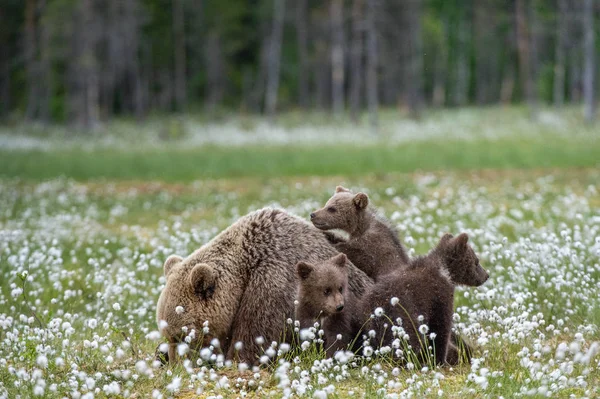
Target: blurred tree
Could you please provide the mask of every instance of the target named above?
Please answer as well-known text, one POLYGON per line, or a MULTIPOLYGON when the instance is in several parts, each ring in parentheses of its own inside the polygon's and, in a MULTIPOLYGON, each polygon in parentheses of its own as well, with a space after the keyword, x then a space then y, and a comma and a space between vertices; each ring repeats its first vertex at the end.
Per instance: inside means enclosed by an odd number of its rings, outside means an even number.
POLYGON ((488 104, 526 101, 534 111, 537 102, 578 103, 585 91, 586 105, 595 99, 593 45, 596 34, 590 9, 596 12, 597 2, 558 0, 327 0, 296 0, 286 13, 285 0, 229 0, 225 2, 176 0, 3 0, 0 14, 0 116, 14 115, 41 122, 71 122, 88 128, 114 116, 131 115, 141 118, 149 112, 171 112, 194 108, 204 103, 207 112, 236 108, 273 115, 276 110, 296 106, 343 112, 347 98, 350 114, 356 119, 363 109, 367 109, 375 126, 377 106, 400 106, 416 117, 425 106, 488 104))
POLYGON ((185 7, 184 0, 172 0, 173 29, 174 65, 175 75, 174 79, 175 93, 175 99, 176 109, 180 111, 185 109, 187 101, 186 86, 187 88, 186 67, 186 46, 185 23, 184 15, 185 11, 185 7))
POLYGON ((564 101, 565 79, 565 71, 566 47, 567 43, 568 27, 567 23, 568 19, 568 4, 567 0, 558 0, 558 11, 556 17, 557 24, 556 35, 556 44, 555 57, 554 74, 553 97, 554 104, 559 107, 563 105, 564 101))
POLYGON ((367 42, 366 85, 367 99, 369 114, 369 121, 373 130, 377 130, 378 126, 378 111, 379 103, 377 83, 378 50, 377 47, 377 32, 375 23, 376 7, 377 0, 367 0, 366 15, 367 42))
POLYGON ((595 79, 596 69, 595 62, 595 50, 594 12, 595 14, 594 0, 584 0, 583 10, 584 48, 585 61, 584 78, 584 84, 585 118, 588 123, 594 122, 596 112, 595 79))
POLYGON ((269 41, 269 46, 267 68, 267 77, 265 101, 265 111, 269 117, 273 117, 276 111, 280 76, 280 62, 284 20, 285 12, 285 0, 273 0, 274 7, 272 29, 269 41))
POLYGON ((365 23, 364 18, 364 0, 353 0, 352 7, 352 35, 350 47, 350 69, 351 73, 350 80, 350 94, 349 103, 351 115, 354 120, 357 120, 361 105, 361 101, 363 81, 363 55, 364 27, 365 23))
POLYGON ((338 114, 344 111, 344 85, 345 81, 344 46, 344 31, 343 0, 330 0, 331 42, 331 64, 332 74, 331 78, 332 84, 332 97, 333 111, 338 114))
POLYGON ((298 100, 300 107, 307 108, 309 104, 309 67, 308 44, 308 33, 307 28, 309 21, 308 22, 307 6, 308 8, 307 0, 296 0, 296 14, 295 18, 296 26, 296 31, 298 54, 298 100))

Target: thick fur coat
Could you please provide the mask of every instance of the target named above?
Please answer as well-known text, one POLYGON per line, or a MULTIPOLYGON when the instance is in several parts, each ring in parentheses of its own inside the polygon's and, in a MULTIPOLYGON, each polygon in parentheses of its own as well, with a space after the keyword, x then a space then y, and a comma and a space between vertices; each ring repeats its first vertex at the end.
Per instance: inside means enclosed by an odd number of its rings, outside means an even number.
MULTIPOLYGON (((329 259, 339 253, 321 232, 302 219, 281 210, 266 208, 246 215, 186 258, 171 256, 165 263, 166 285, 159 298, 157 306, 157 320, 162 333, 170 343, 169 359, 174 358, 176 344, 184 339, 186 333, 181 329, 195 330, 193 346, 207 345, 213 338, 218 338, 226 358, 254 363, 264 351, 255 339, 261 335, 266 343, 285 340, 286 319, 294 317, 294 304, 298 291, 298 279, 295 266, 300 261, 316 263, 329 259), (204 322, 208 322, 209 334, 202 334, 204 322), (239 353, 235 348, 236 341, 243 345, 239 353)), ((348 289, 359 298, 374 283, 367 275, 352 264, 348 264, 348 289)))

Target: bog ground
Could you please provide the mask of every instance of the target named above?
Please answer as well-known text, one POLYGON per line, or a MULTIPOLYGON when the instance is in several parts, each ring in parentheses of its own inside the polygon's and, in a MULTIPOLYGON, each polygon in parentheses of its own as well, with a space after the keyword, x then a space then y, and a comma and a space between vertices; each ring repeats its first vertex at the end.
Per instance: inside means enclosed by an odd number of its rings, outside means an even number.
MULTIPOLYGON (((511 133, 501 140, 508 155, 523 142, 534 142, 527 166, 517 152, 513 161, 494 169, 479 170, 489 162, 472 150, 492 151, 474 128, 450 143, 474 143, 469 151, 443 160, 459 167, 430 167, 439 170, 383 173, 389 162, 373 156, 374 167, 366 171, 318 170, 299 162, 297 170, 262 172, 229 173, 200 181, 203 172, 193 173, 193 161, 187 174, 161 178, 158 171, 183 150, 192 160, 196 149, 168 142, 164 160, 142 172, 133 172, 117 159, 102 168, 114 168, 114 175, 89 171, 104 164, 92 156, 109 149, 90 148, 91 169, 57 169, 49 171, 35 163, 36 156, 61 159, 62 165, 78 165, 71 139, 59 138, 66 146, 17 149, 13 136, 1 152, 19 165, 30 164, 21 172, 1 160, 0 194, 0 398, 125 397, 280 397, 286 395, 313 397, 505 397, 591 398, 600 396, 600 171, 591 153, 598 146, 596 133, 580 126, 572 141, 558 134, 546 152, 538 129, 529 136, 511 133), (187 255, 242 215, 265 206, 282 207, 303 217, 324 203, 338 184, 366 191, 373 202, 398 228, 404 242, 413 254, 422 254, 435 245, 444 232, 467 232, 491 279, 478 289, 458 289, 456 296, 456 330, 476 346, 472 365, 433 369, 401 369, 375 354, 365 359, 362 353, 326 360, 312 346, 302 353, 287 353, 279 362, 259 370, 241 371, 206 352, 194 361, 163 368, 154 362, 154 350, 161 341, 154 316, 156 301, 163 285, 162 264, 169 254, 187 255), (475 160, 461 167, 458 158, 475 160)), ((444 147, 439 138, 425 138, 422 144, 397 142, 398 148, 417 152, 396 154, 400 158, 420 159, 427 145, 444 147)), ((244 152, 246 147, 224 149, 213 143, 223 165, 244 152)), ((312 150, 308 143, 287 143, 285 148, 298 148, 312 150)), ((248 171, 261 169, 252 164, 255 155, 245 160, 248 171)), ((212 151, 203 144, 198 151, 200 158, 212 151)), ((276 345, 268 354, 286 350, 276 345)))

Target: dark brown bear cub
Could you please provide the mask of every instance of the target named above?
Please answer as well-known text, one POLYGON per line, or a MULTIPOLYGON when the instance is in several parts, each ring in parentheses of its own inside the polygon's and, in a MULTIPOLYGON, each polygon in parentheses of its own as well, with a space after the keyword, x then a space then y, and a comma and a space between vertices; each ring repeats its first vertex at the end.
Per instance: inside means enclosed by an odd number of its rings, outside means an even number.
POLYGON ((368 208, 369 200, 367 195, 363 193, 354 194, 345 188, 338 186, 335 193, 327 202, 324 208, 317 210, 310 215, 313 225, 319 229, 323 230, 342 229, 350 235, 348 241, 336 240, 332 234, 328 236, 338 251, 345 253, 353 264, 375 280, 395 269, 409 263, 409 258, 403 246, 398 238, 397 232, 390 226, 388 221, 378 215, 372 210, 368 208))
POLYGON ((347 287, 348 283, 347 256, 342 253, 322 263, 313 265, 300 261, 296 266, 297 273, 300 279, 298 301, 296 308, 296 318, 300 323, 300 329, 311 328, 315 322, 319 322, 321 328, 324 332, 324 347, 329 358, 337 351, 347 349, 354 340, 361 326, 361 322, 358 318, 357 305, 358 300, 347 287))
POLYGON ((362 306, 369 311, 380 307, 385 314, 372 318, 367 329, 376 331, 375 343, 397 349, 404 334, 398 332, 396 320, 400 319, 404 333, 408 335, 408 342, 420 362, 427 362, 428 347, 432 348, 436 364, 443 364, 450 360, 447 356, 451 334, 455 285, 480 286, 488 279, 488 273, 482 268, 476 255, 468 243, 468 236, 464 233, 454 238, 451 234, 444 235, 435 249, 425 256, 416 258, 411 262, 408 268, 399 269, 376 283, 363 298, 362 306))

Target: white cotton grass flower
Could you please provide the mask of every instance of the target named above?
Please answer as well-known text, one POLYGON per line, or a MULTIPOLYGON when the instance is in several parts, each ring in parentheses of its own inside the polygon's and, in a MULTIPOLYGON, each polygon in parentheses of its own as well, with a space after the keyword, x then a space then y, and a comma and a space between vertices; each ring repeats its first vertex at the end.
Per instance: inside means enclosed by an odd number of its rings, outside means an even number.
POLYGON ((154 330, 147 334, 146 335, 146 339, 152 340, 155 341, 160 339, 161 337, 161 333, 158 331, 154 330))
POLYGON ((419 326, 419 330, 420 334, 424 335, 428 333, 429 329, 429 327, 425 324, 423 324, 419 326))
POLYGON ((180 390, 182 378, 178 376, 174 378, 171 383, 167 385, 166 389, 171 392, 176 392, 180 390))
POLYGON ((390 301, 390 302, 392 306, 396 306, 399 302, 399 299, 396 297, 392 297, 390 301))
POLYGON ((114 303, 112 306, 112 307, 115 311, 119 311, 121 309, 121 305, 117 302, 118 303, 114 303))
POLYGON ((39 355, 36 360, 36 364, 40 367, 43 368, 47 368, 48 366, 48 358, 44 355, 39 355))
POLYGON ((383 316, 384 313, 384 309, 381 307, 377 307, 374 311, 373 314, 377 317, 379 317, 383 316))

